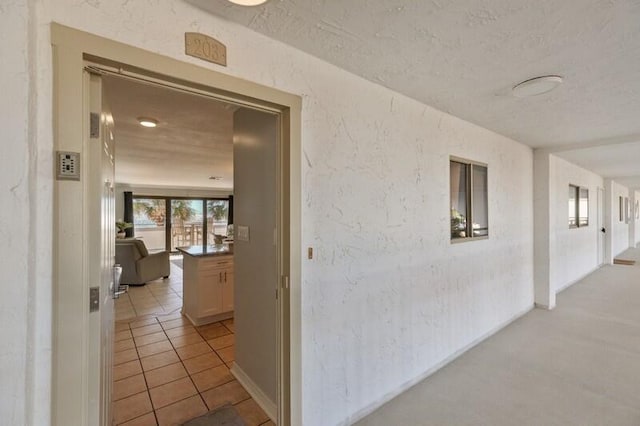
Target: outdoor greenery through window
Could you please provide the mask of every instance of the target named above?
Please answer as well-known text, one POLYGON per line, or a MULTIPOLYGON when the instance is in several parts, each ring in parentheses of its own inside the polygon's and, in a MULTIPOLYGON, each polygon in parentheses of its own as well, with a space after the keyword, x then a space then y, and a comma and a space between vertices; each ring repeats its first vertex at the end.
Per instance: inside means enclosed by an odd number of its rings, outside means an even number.
POLYGON ((139 197, 133 196, 134 227, 135 237, 144 239, 146 247, 151 251, 165 250, 176 251, 177 247, 214 244, 215 236, 219 238, 226 236, 229 222, 229 199, 200 199, 169 197, 139 197))
POLYGON ((450 160, 450 192, 451 208, 450 212, 451 226, 451 239, 455 240, 479 238, 484 238, 488 236, 488 169, 486 165, 456 158, 450 160))
POLYGON ((568 220, 570 228, 585 227, 589 225, 589 193, 588 189, 573 185, 569 185, 568 204, 568 220))

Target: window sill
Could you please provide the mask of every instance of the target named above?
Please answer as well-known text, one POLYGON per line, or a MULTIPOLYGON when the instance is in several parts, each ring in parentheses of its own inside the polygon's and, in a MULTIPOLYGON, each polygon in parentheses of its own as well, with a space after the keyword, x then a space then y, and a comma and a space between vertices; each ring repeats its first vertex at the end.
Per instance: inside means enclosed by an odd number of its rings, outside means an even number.
POLYGON ((482 240, 486 240, 489 239, 489 236, 478 236, 474 237, 462 237, 449 240, 452 244, 456 244, 466 242, 482 240))

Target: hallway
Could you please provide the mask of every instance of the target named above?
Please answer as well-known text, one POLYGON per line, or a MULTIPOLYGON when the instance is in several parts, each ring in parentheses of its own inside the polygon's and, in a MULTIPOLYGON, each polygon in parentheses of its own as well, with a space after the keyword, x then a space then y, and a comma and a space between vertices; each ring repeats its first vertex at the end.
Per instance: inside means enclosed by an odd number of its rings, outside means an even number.
POLYGON ((557 307, 552 311, 535 309, 359 422, 358 426, 407 425, 533 425, 605 425, 640 426, 640 249, 630 249, 617 257, 636 260, 635 266, 607 265, 557 295, 557 307))

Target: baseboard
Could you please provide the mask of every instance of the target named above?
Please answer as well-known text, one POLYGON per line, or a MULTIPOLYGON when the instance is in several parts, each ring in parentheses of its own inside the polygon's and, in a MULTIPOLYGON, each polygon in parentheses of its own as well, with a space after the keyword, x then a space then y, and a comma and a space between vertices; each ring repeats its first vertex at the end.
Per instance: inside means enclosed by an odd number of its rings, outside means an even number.
POLYGON ((231 373, 251 396, 254 400, 265 412, 273 422, 277 424, 277 408, 276 403, 270 400, 266 395, 253 381, 238 365, 235 361, 230 370, 231 373))
POLYGON ((462 348, 452 354, 413 379, 409 380, 393 391, 389 392, 379 400, 363 408, 347 418, 340 424, 349 425, 354 424, 375 411, 385 404, 433 374, 462 355, 466 352, 528 313, 535 308, 533 304, 518 313, 510 319, 500 324, 462 348))

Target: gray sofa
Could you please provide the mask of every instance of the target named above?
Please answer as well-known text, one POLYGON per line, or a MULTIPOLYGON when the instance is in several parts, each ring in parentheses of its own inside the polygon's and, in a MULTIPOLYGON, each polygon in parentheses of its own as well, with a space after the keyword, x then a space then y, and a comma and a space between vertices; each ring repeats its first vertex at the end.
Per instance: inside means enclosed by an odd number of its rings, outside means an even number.
POLYGON ((136 285, 143 285, 147 282, 161 278, 166 278, 170 275, 169 253, 165 251, 151 254, 150 255, 143 241, 135 238, 127 238, 123 239, 116 239, 116 263, 120 264, 122 268, 121 284, 136 285))

